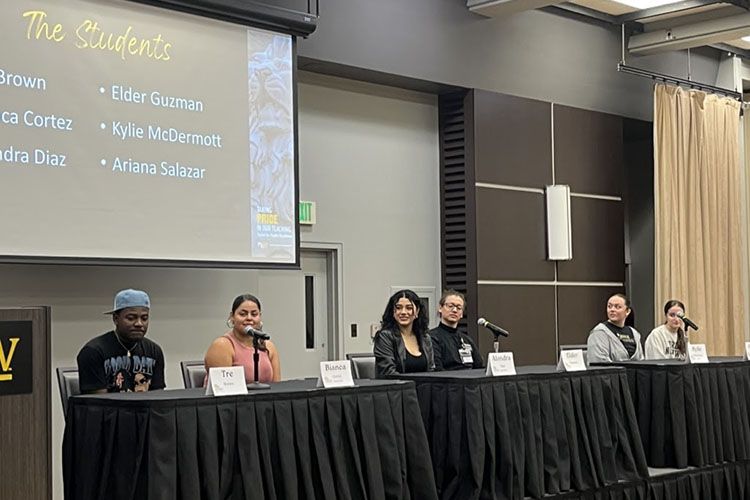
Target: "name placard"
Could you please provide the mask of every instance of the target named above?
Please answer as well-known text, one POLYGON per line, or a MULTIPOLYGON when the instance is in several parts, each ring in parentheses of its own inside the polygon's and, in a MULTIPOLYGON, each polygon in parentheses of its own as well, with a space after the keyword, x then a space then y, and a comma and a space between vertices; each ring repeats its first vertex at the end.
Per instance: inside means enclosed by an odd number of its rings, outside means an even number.
POLYGON ((350 361, 345 360, 343 361, 329 361, 320 363, 320 373, 316 387, 334 388, 337 387, 352 387, 355 385, 353 381, 350 361))
POLYGON ((557 369, 559 371, 571 372, 576 371, 583 371, 587 370, 584 355, 582 349, 572 349, 570 350, 565 350, 561 351, 557 369))
POLYGON ((234 366, 230 367, 217 367, 209 369, 208 380, 205 394, 219 397, 224 396, 239 395, 248 394, 245 378, 244 367, 240 366, 234 366))
POLYGON ((709 363, 705 344, 694 344, 690 343, 688 346, 688 362, 696 364, 701 363, 709 363))
POLYGON ((491 376, 499 376, 516 375, 513 356, 512 352, 492 352, 488 355, 486 375, 491 376))
POLYGON ((746 342, 745 345, 745 360, 750 360, 750 342, 746 342))

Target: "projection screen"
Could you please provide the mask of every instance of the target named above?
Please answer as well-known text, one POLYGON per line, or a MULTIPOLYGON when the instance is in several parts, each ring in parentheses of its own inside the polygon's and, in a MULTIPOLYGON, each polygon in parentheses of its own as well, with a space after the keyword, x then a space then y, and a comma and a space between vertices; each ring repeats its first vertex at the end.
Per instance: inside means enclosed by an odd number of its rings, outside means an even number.
POLYGON ((83 262, 140 262, 261 267, 296 266, 298 253, 295 64, 294 38, 290 36, 123 1, 41 0, 3 3, 0 7, 0 208, 0 256, 4 259, 76 260, 83 262))

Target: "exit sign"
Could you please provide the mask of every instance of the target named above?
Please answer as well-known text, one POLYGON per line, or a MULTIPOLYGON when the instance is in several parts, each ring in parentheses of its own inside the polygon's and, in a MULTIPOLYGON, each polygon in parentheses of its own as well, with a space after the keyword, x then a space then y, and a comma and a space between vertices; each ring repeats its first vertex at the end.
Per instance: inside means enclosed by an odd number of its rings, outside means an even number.
POLYGON ((299 201, 299 220, 300 224, 311 225, 316 224, 316 203, 307 201, 299 201))

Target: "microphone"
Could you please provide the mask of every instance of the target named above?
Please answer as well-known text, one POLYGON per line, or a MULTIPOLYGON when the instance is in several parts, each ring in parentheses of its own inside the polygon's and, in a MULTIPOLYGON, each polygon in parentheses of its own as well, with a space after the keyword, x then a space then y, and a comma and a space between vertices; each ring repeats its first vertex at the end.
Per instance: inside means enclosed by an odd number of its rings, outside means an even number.
POLYGON ((483 326, 487 328, 492 331, 496 335, 501 335, 505 337, 509 337, 509 332, 502 328, 489 322, 484 318, 479 318, 477 322, 478 326, 483 326))
POLYGON ((696 324, 687 318, 682 312, 677 312, 676 316, 681 319, 686 326, 692 328, 697 331, 699 328, 696 324))
POLYGON ((246 326, 243 330, 245 334, 250 335, 259 340, 270 340, 270 335, 262 331, 254 329, 250 326, 246 326))

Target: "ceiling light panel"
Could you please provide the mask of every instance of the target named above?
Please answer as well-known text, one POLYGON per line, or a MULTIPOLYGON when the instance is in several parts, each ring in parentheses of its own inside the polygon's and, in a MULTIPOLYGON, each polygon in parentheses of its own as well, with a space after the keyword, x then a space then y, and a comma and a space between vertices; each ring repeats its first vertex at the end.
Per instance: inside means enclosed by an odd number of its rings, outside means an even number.
POLYGON ((618 3, 623 4, 640 10, 647 9, 680 2, 681 0, 612 0, 618 3))

